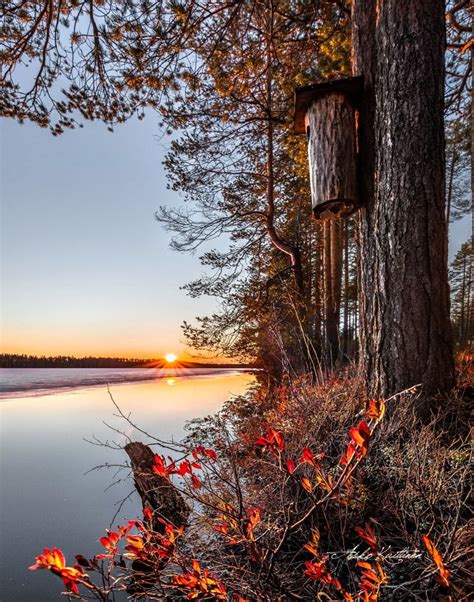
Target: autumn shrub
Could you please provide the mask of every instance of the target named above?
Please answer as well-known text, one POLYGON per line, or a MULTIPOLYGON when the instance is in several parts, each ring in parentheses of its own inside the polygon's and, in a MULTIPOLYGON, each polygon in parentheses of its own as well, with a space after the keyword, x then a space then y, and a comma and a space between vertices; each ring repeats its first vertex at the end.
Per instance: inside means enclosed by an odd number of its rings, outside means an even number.
POLYGON ((134 599, 181 599, 254 601, 299 600, 460 600, 469 598, 469 449, 467 428, 460 428, 457 420, 464 420, 467 399, 454 393, 450 399, 434 400, 432 416, 417 417, 417 390, 407 391, 386 400, 364 400, 362 384, 348 375, 316 387, 303 378, 270 389, 255 386, 244 396, 230 400, 217 415, 190 422, 188 437, 170 453, 155 453, 151 472, 171 484, 190 508, 186 524, 176 524, 163 508, 144 506, 144 516, 121 526, 100 539, 105 550, 89 560, 78 555, 76 564, 68 568, 59 550, 45 550, 32 568, 47 568, 62 577, 70 596, 112 600, 115 592, 123 590, 134 599))
POLYGON ((456 353, 456 360, 457 382, 460 389, 466 389, 474 387, 474 349, 470 346, 461 350, 456 353))

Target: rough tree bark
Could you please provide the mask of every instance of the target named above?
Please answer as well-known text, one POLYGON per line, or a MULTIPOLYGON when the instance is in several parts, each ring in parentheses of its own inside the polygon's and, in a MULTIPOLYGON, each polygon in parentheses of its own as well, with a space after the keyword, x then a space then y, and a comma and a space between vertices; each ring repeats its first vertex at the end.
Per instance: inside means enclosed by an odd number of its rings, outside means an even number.
MULTIPOLYGON (((153 473, 154 454, 150 447, 140 442, 130 442, 124 447, 131 461, 135 487, 141 498, 143 510, 148 509, 152 511, 151 528, 152 533, 165 534, 165 526, 162 519, 172 524, 176 527, 186 526, 190 510, 180 493, 167 478, 153 473)), ((156 584, 155 568, 149 563, 137 558, 132 563, 133 574, 127 584, 127 591, 135 599, 142 596, 156 584)), ((162 568, 166 565, 166 559, 161 559, 162 568)))
POLYGON ((178 490, 165 478, 154 473, 152 469, 154 464, 154 454, 150 447, 140 442, 130 442, 124 448, 130 459, 133 472, 135 486, 142 500, 143 509, 148 508, 153 512, 153 531, 160 533, 164 532, 164 526, 160 519, 164 519, 176 527, 186 525, 190 510, 178 490))
POLYGON ((316 99, 307 110, 305 117, 305 122, 308 139, 308 153, 313 213, 317 219, 324 219, 352 213, 357 205, 358 195, 356 173, 356 161, 355 124, 354 111, 349 100, 342 93, 333 93, 316 99))
POLYGON ((370 394, 383 397, 421 382, 426 392, 447 391, 453 384, 454 375, 452 339, 450 326, 447 263, 447 241, 445 216, 443 99, 445 35, 444 4, 442 0, 419 1, 407 0, 353 0, 353 74, 364 76, 364 95, 359 122, 361 170, 361 194, 366 207, 360 211, 360 275, 361 359, 370 394))

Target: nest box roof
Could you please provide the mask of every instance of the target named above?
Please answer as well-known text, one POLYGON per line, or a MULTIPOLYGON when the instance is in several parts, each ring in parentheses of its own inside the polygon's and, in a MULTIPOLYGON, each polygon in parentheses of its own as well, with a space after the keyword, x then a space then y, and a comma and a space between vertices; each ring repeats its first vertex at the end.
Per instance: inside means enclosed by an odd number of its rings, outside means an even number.
POLYGON ((347 96, 353 105, 357 106, 362 92, 363 78, 362 76, 344 78, 331 80, 321 83, 298 88, 295 90, 294 105, 294 133, 305 133, 305 115, 307 110, 313 101, 319 97, 333 93, 341 93, 347 96))

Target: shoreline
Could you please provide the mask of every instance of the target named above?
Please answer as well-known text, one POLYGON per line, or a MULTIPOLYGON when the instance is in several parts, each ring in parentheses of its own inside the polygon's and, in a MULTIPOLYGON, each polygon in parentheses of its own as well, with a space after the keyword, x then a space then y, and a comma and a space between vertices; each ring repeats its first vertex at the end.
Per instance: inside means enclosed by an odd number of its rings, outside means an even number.
MULTIPOLYGON (((180 379, 209 378, 227 375, 228 376, 254 372, 256 369, 244 368, 203 368, 187 369, 169 368, 165 369, 147 368, 143 369, 131 368, 56 368, 24 368, 23 370, 33 371, 54 370, 58 372, 69 370, 76 372, 80 370, 116 371, 148 370, 154 372, 140 375, 124 374, 118 375, 114 378, 110 378, 111 374, 104 374, 102 378, 92 377, 81 382, 51 381, 51 383, 33 382, 29 387, 24 384, 14 384, 0 388, 0 401, 33 397, 41 397, 71 391, 102 387, 109 387, 173 379, 180 379)), ((5 370, 18 370, 2 368, 0 373, 5 370)))

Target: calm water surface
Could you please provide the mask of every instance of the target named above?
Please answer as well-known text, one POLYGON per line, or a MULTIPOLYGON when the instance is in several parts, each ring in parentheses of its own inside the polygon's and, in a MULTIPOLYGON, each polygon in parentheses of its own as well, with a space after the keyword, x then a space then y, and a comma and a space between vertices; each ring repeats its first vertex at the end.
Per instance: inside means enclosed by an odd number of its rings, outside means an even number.
MULTIPOLYGON (((114 416, 114 409, 104 382, 109 382, 112 395, 125 413, 132 412, 132 418, 141 427, 161 438, 182 437, 185 422, 194 417, 208 415, 218 410, 224 401, 233 395, 242 393, 253 380, 253 375, 225 370, 207 370, 205 374, 175 372, 146 375, 131 374, 132 379, 141 382, 128 382, 123 370, 54 370, 24 370, 0 370, 0 433, 1 437, 0 474, 0 602, 54 602, 61 590, 61 581, 45 571, 29 572, 27 568, 44 547, 60 547, 72 565, 74 553, 92 555, 102 549, 98 540, 118 509, 117 504, 133 490, 132 482, 126 479, 108 488, 114 480, 115 468, 85 473, 98 464, 122 464, 126 459, 126 453, 92 445, 83 440, 94 437, 124 444, 123 438, 108 428, 104 422, 124 431, 133 439, 146 442, 146 438, 114 416), (21 390, 22 371, 25 391, 21 390)), ((118 521, 137 516, 141 509, 138 496, 134 493, 119 512, 118 521)))

